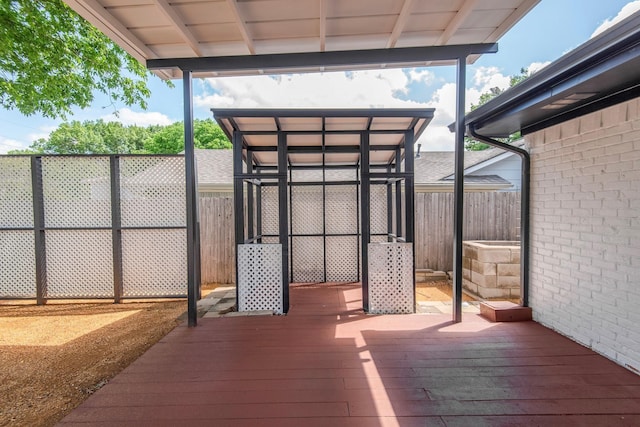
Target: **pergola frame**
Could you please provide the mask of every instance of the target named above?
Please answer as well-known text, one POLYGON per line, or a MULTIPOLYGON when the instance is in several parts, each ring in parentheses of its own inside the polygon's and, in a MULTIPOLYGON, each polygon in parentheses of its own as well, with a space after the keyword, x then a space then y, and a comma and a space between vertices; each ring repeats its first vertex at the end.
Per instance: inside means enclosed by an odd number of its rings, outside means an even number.
MULTIPOLYGON (((289 311, 288 278, 297 281, 294 272, 295 254, 291 245, 295 238, 322 237, 324 258, 323 283, 327 278, 327 238, 358 237, 356 265, 358 280, 362 282, 364 311, 369 311, 368 248, 372 234, 371 230, 370 185, 384 185, 386 189, 386 233, 376 235, 388 242, 413 243, 414 239, 414 152, 414 142, 422 133, 433 117, 434 109, 259 109, 255 110, 213 109, 214 116, 233 143, 234 197, 236 254, 241 244, 263 243, 263 239, 277 239, 282 248, 283 312, 289 311), (328 234, 327 230, 326 195, 327 187, 352 186, 356 189, 354 196, 357 208, 357 225, 351 233, 328 234), (306 234, 295 233, 293 225, 293 189, 300 186, 322 186, 322 233, 306 234), (263 232, 262 187, 278 186, 278 234, 273 236, 263 232), (322 179, 299 182, 293 178, 293 171, 322 170, 322 179), (326 170, 344 170, 354 172, 351 180, 326 179, 326 170), (317 137, 316 145, 293 145, 302 138, 317 137), (269 163, 259 157, 267 153, 277 153, 277 164, 269 163), (369 143, 372 137, 385 138, 395 143, 369 143), (342 137, 346 142, 327 144, 327 138, 342 137), (312 156, 315 160, 296 161, 295 155, 312 156), (288 120, 296 120, 295 129, 288 129, 288 120), (265 137, 271 139, 271 145, 264 145, 265 137), (371 159, 371 152, 377 153, 377 160, 371 159), (354 129, 354 123, 359 123, 362 128, 354 129), (266 126, 264 130, 255 130, 260 126, 266 126), (360 259, 363 267, 360 273, 360 259), (258 120, 261 125, 250 120, 258 120)), ((239 301, 239 264, 236 256, 236 289, 239 301)))
POLYGON ((172 67, 180 68, 183 75, 185 139, 185 158, 187 214, 188 303, 188 326, 197 326, 197 300, 199 296, 199 232, 196 202, 197 198, 193 133, 193 91, 192 80, 194 71, 216 71, 215 66, 228 71, 232 69, 258 70, 277 72, 284 67, 296 65, 300 70, 325 63, 346 67, 361 67, 365 64, 374 64, 385 63, 390 67, 400 67, 404 64, 414 62, 428 62, 447 58, 457 64, 455 143, 454 230, 454 263, 453 322, 462 321, 462 262, 464 171, 464 141, 465 129, 464 114, 466 79, 466 64, 468 56, 497 52, 497 44, 482 44, 438 46, 416 48, 351 51, 347 53, 338 51, 298 54, 264 55, 255 55, 246 57, 182 58, 155 60, 146 61, 150 70, 172 67), (399 56, 392 52, 403 51, 399 56))

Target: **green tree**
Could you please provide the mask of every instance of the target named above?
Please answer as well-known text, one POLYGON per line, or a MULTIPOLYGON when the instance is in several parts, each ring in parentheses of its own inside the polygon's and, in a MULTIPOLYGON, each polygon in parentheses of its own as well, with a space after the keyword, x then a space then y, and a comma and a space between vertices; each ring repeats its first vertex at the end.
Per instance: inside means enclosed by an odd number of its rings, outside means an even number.
POLYGON ((75 121, 62 124, 46 138, 37 139, 28 149, 11 151, 10 154, 29 154, 33 153, 54 154, 127 154, 144 152, 144 141, 151 137, 153 133, 161 129, 157 126, 145 127, 133 126, 125 126, 117 122, 105 122, 101 120, 83 122, 75 121))
POLYGON ((38 113, 51 118, 66 117, 74 106, 85 108, 93 102, 95 90, 108 96, 112 104, 136 105, 146 109, 146 99, 151 94, 146 82, 150 74, 148 70, 98 30, 73 11, 60 0, 1 0, 0 5, 0 106, 7 109, 16 109, 26 115, 38 113))
MULTIPOLYGON (((147 152, 154 153, 178 153, 184 150, 184 126, 182 122, 177 122, 173 124, 165 127, 161 130, 153 135, 145 141, 144 148, 147 152)), ((213 149, 218 149, 231 148, 231 144, 221 128, 211 119, 201 120, 197 118, 194 122, 194 144, 196 148, 213 149)))
MULTIPOLYGON (((471 111, 473 111, 497 96, 503 93, 507 89, 502 89, 498 87, 489 88, 489 92, 482 93, 477 104, 471 104, 471 111)), ((465 149, 469 151, 479 151, 491 148, 491 146, 485 143, 477 141, 469 137, 465 137, 465 149)), ((510 77, 510 87, 512 87, 527 79, 530 74, 527 68, 521 68, 520 73, 510 77)), ((521 138, 520 131, 506 138, 498 139, 507 143, 515 141, 521 138)))

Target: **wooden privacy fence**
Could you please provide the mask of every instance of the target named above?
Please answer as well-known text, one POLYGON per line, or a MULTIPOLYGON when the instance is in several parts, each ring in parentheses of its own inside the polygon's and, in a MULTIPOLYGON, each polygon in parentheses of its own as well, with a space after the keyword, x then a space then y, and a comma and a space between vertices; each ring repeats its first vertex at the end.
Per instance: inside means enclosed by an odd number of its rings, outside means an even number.
MULTIPOLYGON (((416 193, 415 202, 415 248, 416 268, 449 271, 453 265, 453 193, 416 193)), ((233 199, 229 197, 200 197, 199 202, 201 246, 201 267, 202 283, 234 283, 235 277, 233 199)), ((520 206, 520 192, 474 192, 464 194, 464 240, 519 240, 520 206)))

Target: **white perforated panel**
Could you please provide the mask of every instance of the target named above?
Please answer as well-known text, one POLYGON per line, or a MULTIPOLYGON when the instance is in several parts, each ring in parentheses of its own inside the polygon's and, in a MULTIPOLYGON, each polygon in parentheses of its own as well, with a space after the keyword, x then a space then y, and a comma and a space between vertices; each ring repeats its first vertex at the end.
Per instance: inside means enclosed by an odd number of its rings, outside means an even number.
POLYGON ((411 313, 415 312, 414 303, 414 289, 413 250, 411 243, 387 243, 377 244, 373 243, 368 245, 369 293, 369 312, 373 314, 390 314, 411 313))
POLYGON ((262 233, 265 235, 277 235, 279 232, 279 211, 278 186, 264 186, 259 188, 261 188, 262 200, 261 199, 262 207, 262 233))
POLYGON ((35 262, 34 235, 33 231, 26 230, 5 230, 0 232, 0 298, 13 298, 36 297, 36 275, 35 262))
POLYGON ((279 314, 283 314, 283 303, 282 246, 278 244, 246 244, 238 246, 238 311, 271 310, 279 314))
POLYGON ((29 157, 14 156, 4 156, 0 158, 0 228, 4 228, 33 227, 33 209, 32 186, 30 159, 29 157))
POLYGON ((68 157, 42 157, 43 190, 45 221, 45 227, 111 227, 110 178, 110 168, 109 157, 68 157))
POLYGON ((357 233, 357 216, 358 212, 357 205, 357 186, 342 186, 326 186, 325 197, 326 195, 326 230, 327 234, 352 234, 357 233))
POLYGON ((309 236, 311 237, 292 237, 292 260, 293 274, 292 281, 297 282, 320 282, 324 281, 324 260, 323 237, 309 236))
POLYGON ((121 215, 122 227, 155 227, 186 226, 186 217, 184 157, 157 157, 149 156, 139 157, 120 157, 121 215))
POLYGON ((326 246, 327 281, 332 282, 352 282, 358 280, 358 237, 354 236, 328 236, 326 239, 326 246))
POLYGON ((148 230, 122 230, 123 277, 123 295, 127 297, 177 296, 184 296, 187 292, 186 232, 184 229, 163 229, 148 230))
POLYGON ((112 235, 110 230, 50 230, 45 232, 46 244, 47 272, 47 297, 55 298, 94 297, 113 297, 112 235))
POLYGON ((385 185, 371 185, 370 200, 371 200, 370 209, 370 214, 371 234, 385 234, 388 232, 387 227, 387 191, 385 185))
POLYGON ((323 215, 322 196, 323 198, 322 186, 295 186, 291 188, 292 194, 292 234, 323 234, 323 215))

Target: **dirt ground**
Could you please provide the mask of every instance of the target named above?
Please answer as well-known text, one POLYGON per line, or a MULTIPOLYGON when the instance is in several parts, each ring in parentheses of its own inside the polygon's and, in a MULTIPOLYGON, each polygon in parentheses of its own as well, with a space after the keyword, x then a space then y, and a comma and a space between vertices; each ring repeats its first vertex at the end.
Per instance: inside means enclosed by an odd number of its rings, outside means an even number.
MULTIPOLYGON (((434 281, 432 282, 416 283, 416 301, 452 301, 452 284, 447 281, 434 281)), ((475 299, 464 293, 463 294, 463 301, 473 301, 475 299)))
POLYGON ((186 300, 172 300, 160 302, 128 302, 121 304, 106 302, 52 302, 43 306, 36 306, 31 302, 0 301, 0 397, 0 425, 23 426, 49 426, 53 425, 180 323, 179 317, 186 311, 186 300))

